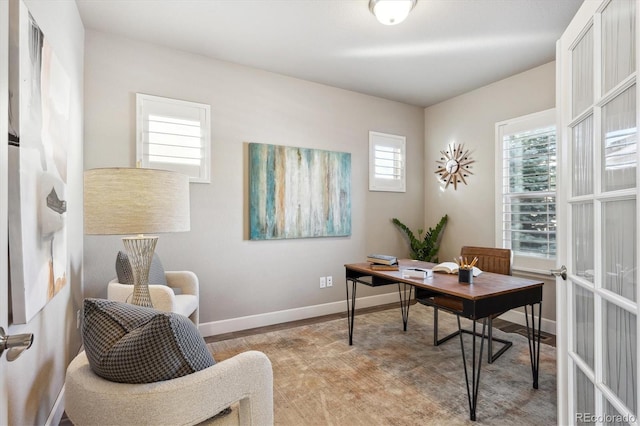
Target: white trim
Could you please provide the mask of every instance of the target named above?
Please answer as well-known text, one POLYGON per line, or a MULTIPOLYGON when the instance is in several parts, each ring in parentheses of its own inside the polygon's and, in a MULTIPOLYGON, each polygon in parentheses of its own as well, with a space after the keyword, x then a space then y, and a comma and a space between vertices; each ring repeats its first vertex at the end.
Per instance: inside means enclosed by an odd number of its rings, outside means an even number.
POLYGON ((65 409, 64 402, 64 397, 65 389, 64 384, 55 401, 51 411, 44 425, 47 426, 59 425, 65 409))
MULTIPOLYGON (((277 324, 338 313, 346 312, 346 300, 341 301, 265 313, 205 323, 201 323, 198 328, 203 337, 207 337, 227 333, 240 331, 277 324)), ((379 295, 369 296, 356 299, 356 309, 372 307, 392 303, 399 302, 398 292, 392 292, 379 295)), ((499 318, 521 325, 526 325, 525 316, 523 312, 512 310, 500 316, 499 318)), ((556 335, 556 322, 542 317, 541 324, 542 331, 556 335)))
MULTIPOLYGON (((511 310, 499 316, 499 318, 514 323, 521 325, 526 325, 526 321, 524 312, 517 311, 515 310, 511 310)), ((550 320, 543 317, 541 320, 541 331, 555 335, 556 335, 556 323, 554 320, 550 320)), ((537 324, 538 319, 536 315, 535 320, 537 324)), ((530 312, 529 315, 529 323, 530 321, 530 312)))
POLYGON ((375 191, 398 192, 406 192, 406 167, 407 163, 406 152, 406 137, 402 136, 383 133, 373 131, 369 131, 369 191, 375 191), (400 179, 386 179, 378 177, 376 173, 376 147, 383 147, 389 149, 400 151, 400 179))
MULTIPOLYGON (((255 328, 332 314, 346 312, 346 299, 341 301, 265 313, 205 323, 201 323, 198 327, 201 335, 205 337, 255 328)), ((399 301, 399 296, 397 291, 384 294, 364 297, 356 299, 356 309, 364 308, 382 305, 399 301)))
MULTIPOLYGON (((210 183, 211 171, 211 107, 207 104, 149 95, 136 92, 136 167, 167 169, 189 175, 191 183, 210 183), (160 115, 164 118, 195 120, 195 116, 198 116, 201 143, 200 147, 193 146, 187 147, 200 150, 202 155, 197 166, 178 163, 180 159, 174 156, 168 156, 166 162, 151 161, 148 151, 145 153, 153 143, 145 139, 145 134, 149 129, 149 117, 154 114, 160 115)), ((184 133, 179 136, 175 135, 171 142, 183 148, 188 146, 176 141, 175 137, 187 136, 184 133)), ((164 155, 173 155, 168 152, 164 155)))
MULTIPOLYGON (((505 186, 504 165, 505 158, 504 147, 504 136, 528 130, 554 126, 556 130, 556 147, 559 141, 556 109, 553 108, 522 116, 513 118, 495 123, 495 170, 495 196, 494 203, 496 212, 494 226, 494 235, 496 247, 512 248, 505 247, 504 238, 504 190, 505 186)), ((514 253, 513 268, 525 270, 548 270, 556 266, 556 258, 546 258, 529 255, 514 253)))

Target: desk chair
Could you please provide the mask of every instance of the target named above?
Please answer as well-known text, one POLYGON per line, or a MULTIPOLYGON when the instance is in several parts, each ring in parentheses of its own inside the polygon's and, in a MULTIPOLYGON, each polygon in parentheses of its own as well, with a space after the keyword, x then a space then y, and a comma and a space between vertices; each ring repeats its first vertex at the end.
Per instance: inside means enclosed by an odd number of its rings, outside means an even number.
MULTIPOLYGON (((513 255, 510 249, 505 249, 481 247, 466 246, 461 249, 461 256, 468 259, 470 261, 476 257, 478 258, 476 266, 484 272, 489 272, 506 275, 512 275, 512 271, 513 255)), ((439 295, 433 294, 426 290, 416 288, 416 300, 423 305, 434 307, 434 346, 437 346, 456 336, 461 332, 472 333, 470 330, 459 330, 438 340, 438 310, 442 309, 457 315, 462 309, 462 301, 449 296, 439 295)), ((503 313, 493 315, 488 318, 488 363, 492 363, 508 349, 512 346, 512 342, 505 340, 493 337, 492 330, 492 320, 503 313), (494 340, 504 345, 494 355, 493 351, 493 344, 494 340)))

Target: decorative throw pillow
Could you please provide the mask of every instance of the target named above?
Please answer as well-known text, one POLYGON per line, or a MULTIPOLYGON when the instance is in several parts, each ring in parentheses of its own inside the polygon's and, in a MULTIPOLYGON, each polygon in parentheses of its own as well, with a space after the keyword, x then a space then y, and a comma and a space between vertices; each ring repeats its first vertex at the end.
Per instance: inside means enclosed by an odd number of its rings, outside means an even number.
MULTIPOLYGON (((132 268, 126 252, 119 251, 116 258, 116 272, 119 284, 134 284, 134 278, 132 268)), ((154 253, 149 272, 149 284, 169 285, 166 280, 165 271, 157 253, 154 253)))
POLYGON ((109 300, 88 298, 84 302, 84 321, 82 329, 83 344, 92 370, 98 375, 110 381, 125 383, 149 383, 181 377, 212 366, 215 362, 197 328, 187 317, 181 315, 109 300))

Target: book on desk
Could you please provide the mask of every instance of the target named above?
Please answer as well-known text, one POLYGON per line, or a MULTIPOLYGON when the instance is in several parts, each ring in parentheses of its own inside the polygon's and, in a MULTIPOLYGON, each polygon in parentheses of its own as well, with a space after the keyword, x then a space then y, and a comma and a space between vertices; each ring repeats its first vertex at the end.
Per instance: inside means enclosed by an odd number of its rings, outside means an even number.
MULTIPOLYGON (((451 274, 457 274, 460 268, 458 264, 454 262, 443 262, 433 267, 433 271, 438 272, 443 272, 451 274)), ((473 277, 479 276, 482 272, 478 267, 473 266, 473 267, 468 268, 473 270, 473 277)))
POLYGON ((369 254, 366 260, 372 264, 381 265, 386 265, 391 266, 396 265, 397 267, 398 262, 397 258, 394 256, 379 254, 369 254))

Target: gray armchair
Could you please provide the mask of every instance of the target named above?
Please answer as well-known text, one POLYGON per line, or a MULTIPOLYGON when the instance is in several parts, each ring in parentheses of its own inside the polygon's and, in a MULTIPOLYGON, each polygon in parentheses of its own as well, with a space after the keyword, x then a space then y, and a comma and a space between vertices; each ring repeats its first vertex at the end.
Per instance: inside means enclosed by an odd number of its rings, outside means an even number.
MULTIPOLYGON (((193 323, 197 326, 199 322, 199 282, 197 277, 192 271, 164 271, 164 276, 166 277, 167 285, 162 285, 150 284, 149 289, 152 303, 154 308, 162 311, 179 313, 190 318, 193 323)), ((107 294, 107 299, 122 302, 130 302, 133 291, 133 285, 119 283, 117 278, 112 280, 108 283, 107 294)))

